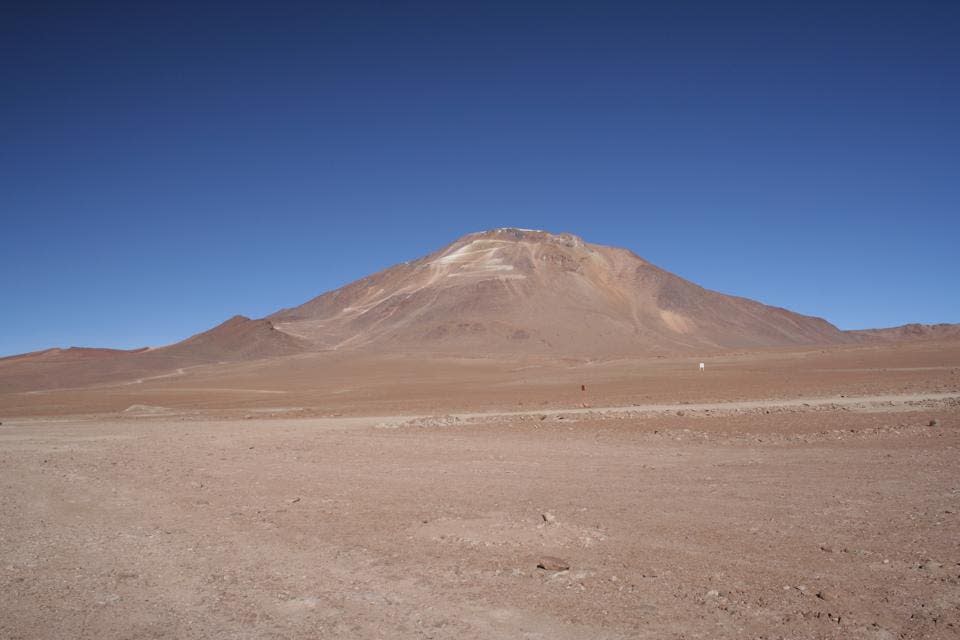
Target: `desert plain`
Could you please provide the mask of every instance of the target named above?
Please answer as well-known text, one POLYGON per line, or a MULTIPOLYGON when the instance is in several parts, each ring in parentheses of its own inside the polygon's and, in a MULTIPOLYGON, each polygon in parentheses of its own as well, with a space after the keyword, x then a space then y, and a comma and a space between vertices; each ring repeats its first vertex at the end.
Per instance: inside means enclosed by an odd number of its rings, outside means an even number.
POLYGON ((223 365, 204 365, 122 382, 0 394, 0 638, 67 638, 955 638, 960 629, 960 340, 922 340, 903 343, 730 350, 701 357, 555 358, 533 354, 491 359, 314 353, 223 365))

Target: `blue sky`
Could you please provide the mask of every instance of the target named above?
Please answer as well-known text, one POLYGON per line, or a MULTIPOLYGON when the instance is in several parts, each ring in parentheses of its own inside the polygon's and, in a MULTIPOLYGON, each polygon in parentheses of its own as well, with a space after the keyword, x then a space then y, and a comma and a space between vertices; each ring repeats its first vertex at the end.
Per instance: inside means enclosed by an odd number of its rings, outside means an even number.
POLYGON ((433 251, 467 232, 510 225, 573 232, 592 242, 628 247, 648 260, 705 286, 826 318, 845 329, 915 322, 960 322, 960 114, 960 9, 956 3, 602 3, 237 3, 218 5, 173 2, 157 7, 85 3, 85 7, 28 6, 0 9, 0 301, 0 355, 70 345, 130 347, 170 343, 240 313, 255 317, 295 304, 379 269, 433 251))

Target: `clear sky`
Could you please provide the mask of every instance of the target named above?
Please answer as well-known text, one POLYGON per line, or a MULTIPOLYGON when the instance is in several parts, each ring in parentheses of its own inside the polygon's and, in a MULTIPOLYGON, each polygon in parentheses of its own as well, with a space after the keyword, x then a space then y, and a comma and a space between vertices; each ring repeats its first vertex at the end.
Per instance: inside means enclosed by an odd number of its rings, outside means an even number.
POLYGON ((442 2, 352 2, 29 4, 0 10, 0 355, 70 345, 132 347, 173 342, 239 313, 258 318, 378 270, 432 251, 469 232, 506 225, 570 232, 593 242, 622 246, 698 284, 827 318, 843 329, 960 320, 960 8, 957 2, 442 2))

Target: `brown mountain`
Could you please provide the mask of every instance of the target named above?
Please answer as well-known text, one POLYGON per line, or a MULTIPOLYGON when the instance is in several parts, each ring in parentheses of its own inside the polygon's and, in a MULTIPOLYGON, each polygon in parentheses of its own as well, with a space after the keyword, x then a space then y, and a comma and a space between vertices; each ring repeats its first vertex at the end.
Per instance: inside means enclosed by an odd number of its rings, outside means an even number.
POLYGON ((652 265, 628 250, 590 244, 573 235, 514 229, 502 229, 468 235, 432 255, 388 269, 269 317, 278 329, 325 349, 364 349, 482 354, 506 352, 547 353, 576 356, 638 355, 665 352, 693 352, 728 348, 835 343, 847 341, 843 333, 826 321, 746 299, 710 291, 652 265))
POLYGON ((859 342, 896 342, 920 340, 951 340, 960 339, 960 324, 941 323, 937 324, 928 324, 913 323, 894 327, 848 331, 844 332, 859 342))
POLYGON ((0 392, 87 386, 93 384, 122 380, 134 380, 159 375, 165 372, 198 365, 291 355, 309 349, 310 345, 290 335, 276 330, 271 322, 265 319, 253 320, 240 316, 235 316, 222 324, 173 345, 153 349, 145 348, 133 350, 95 349, 84 348, 52 349, 0 359, 0 392))
MULTIPOLYGON (((283 357, 310 351, 462 355, 475 357, 523 354, 602 358, 670 353, 693 354, 735 348, 856 343, 880 339, 865 332, 844 333, 826 321, 743 298, 711 291, 661 269, 627 250, 586 243, 576 236, 517 229, 501 229, 468 235, 428 256, 390 268, 263 319, 235 317, 214 328, 167 347, 129 351, 102 349, 56 349, 0 359, 0 391, 69 387, 144 378, 197 365, 283 357)), ((897 339, 897 334, 881 334, 882 339, 897 339)))
POLYGON ((218 326, 170 346, 152 352, 167 358, 178 358, 200 362, 222 362, 283 356, 301 352, 310 348, 309 344, 293 336, 278 330, 270 320, 264 319, 253 320, 240 315, 236 315, 218 326))

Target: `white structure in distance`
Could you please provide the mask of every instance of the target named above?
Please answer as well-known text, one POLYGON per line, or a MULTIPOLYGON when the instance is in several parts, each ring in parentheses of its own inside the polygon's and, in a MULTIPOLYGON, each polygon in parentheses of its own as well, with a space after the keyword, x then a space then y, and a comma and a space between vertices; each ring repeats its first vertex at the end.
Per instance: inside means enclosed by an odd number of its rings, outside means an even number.
POLYGON ((701 362, 699 364, 699 368, 700 372, 703 372, 705 368, 705 363, 701 362))

